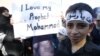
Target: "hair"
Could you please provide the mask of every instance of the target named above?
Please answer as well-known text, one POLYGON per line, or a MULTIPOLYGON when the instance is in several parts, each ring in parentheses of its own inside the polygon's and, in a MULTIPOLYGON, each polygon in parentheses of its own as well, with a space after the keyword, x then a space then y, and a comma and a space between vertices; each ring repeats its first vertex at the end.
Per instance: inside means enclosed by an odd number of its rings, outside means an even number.
POLYGON ((95 16, 96 19, 98 14, 97 11, 99 8, 100 10, 100 7, 97 7, 93 9, 95 16))
POLYGON ((71 12, 75 13, 78 9, 80 12, 84 10, 89 12, 89 14, 90 12, 93 18, 95 17, 93 10, 88 4, 82 3, 77 3, 72 5, 71 5, 66 12, 65 17, 67 14, 67 13, 71 12))
POLYGON ((0 14, 2 14, 6 9, 9 13, 9 10, 5 7, 0 7, 0 14))

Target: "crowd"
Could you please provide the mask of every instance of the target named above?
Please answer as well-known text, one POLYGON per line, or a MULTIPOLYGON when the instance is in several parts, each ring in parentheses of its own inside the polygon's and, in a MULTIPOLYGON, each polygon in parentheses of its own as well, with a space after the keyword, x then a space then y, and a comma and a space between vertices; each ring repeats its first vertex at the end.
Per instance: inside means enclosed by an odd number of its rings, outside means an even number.
POLYGON ((11 22, 11 17, 14 16, 10 14, 8 9, 5 7, 0 7, 0 56, 100 56, 100 7, 97 7, 93 9, 88 4, 84 3, 77 3, 72 5, 66 10, 65 17, 61 16, 62 23, 62 27, 57 34, 52 34, 37 36, 29 37, 26 39, 22 39, 22 41, 19 40, 21 39, 18 39, 14 38, 14 33, 13 24, 11 22))

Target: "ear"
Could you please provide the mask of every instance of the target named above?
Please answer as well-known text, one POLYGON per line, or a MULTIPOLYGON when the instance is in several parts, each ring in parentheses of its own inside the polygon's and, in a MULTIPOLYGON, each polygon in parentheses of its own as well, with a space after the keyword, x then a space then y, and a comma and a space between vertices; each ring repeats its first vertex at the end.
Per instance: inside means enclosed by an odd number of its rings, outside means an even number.
POLYGON ((66 27, 66 20, 64 19, 63 18, 62 23, 63 27, 66 27))
POLYGON ((91 33, 93 29, 95 24, 93 23, 89 25, 89 33, 91 33))

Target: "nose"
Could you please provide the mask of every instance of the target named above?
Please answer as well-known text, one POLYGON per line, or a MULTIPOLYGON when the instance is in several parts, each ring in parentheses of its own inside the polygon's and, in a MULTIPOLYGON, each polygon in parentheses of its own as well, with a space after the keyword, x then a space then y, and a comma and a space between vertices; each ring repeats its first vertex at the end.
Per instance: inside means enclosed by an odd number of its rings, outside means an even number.
POLYGON ((71 31, 72 34, 76 35, 78 32, 78 30, 76 26, 74 26, 71 31))

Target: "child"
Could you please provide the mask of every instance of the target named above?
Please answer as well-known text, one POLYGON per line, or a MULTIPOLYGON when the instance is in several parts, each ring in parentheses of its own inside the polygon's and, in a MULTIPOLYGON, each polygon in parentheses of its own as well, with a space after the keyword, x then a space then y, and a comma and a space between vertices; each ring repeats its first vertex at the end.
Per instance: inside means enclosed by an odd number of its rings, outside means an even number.
POLYGON ((67 35, 68 37, 64 40, 62 41, 58 52, 57 51, 57 56, 100 56, 100 48, 94 44, 91 40, 91 36, 90 38, 88 35, 92 30, 94 25, 93 22, 94 14, 92 8, 88 5, 84 3, 77 3, 69 7, 67 11, 66 12, 66 16, 65 14, 66 20, 66 25, 67 35))

